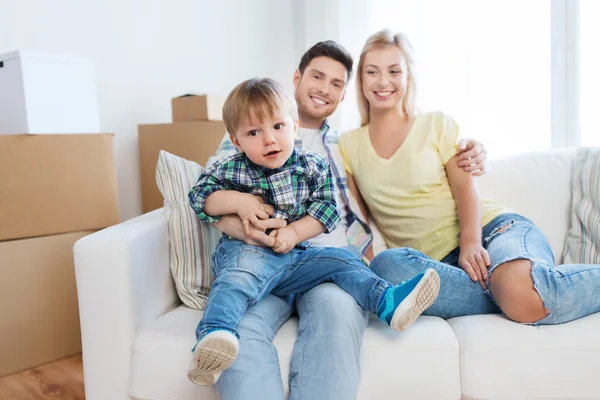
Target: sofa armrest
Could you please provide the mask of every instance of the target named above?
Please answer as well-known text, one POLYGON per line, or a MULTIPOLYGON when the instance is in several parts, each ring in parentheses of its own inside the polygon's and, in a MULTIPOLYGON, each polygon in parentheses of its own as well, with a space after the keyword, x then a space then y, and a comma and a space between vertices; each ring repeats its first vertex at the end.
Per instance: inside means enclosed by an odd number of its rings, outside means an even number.
POLYGON ((74 255, 81 325, 86 400, 129 400, 129 382, 132 346, 134 340, 141 328, 177 306, 179 302, 169 268, 167 228, 162 208, 84 237, 75 243, 74 255))

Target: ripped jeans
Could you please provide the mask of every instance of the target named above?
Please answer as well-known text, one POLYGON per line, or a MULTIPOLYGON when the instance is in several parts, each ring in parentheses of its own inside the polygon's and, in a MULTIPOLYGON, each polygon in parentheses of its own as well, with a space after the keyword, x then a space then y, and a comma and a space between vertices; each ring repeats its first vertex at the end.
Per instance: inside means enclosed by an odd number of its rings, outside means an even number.
MULTIPOLYGON (((535 287, 549 313, 546 317, 535 324, 556 324, 568 322, 600 311, 600 265, 583 264, 555 265, 552 251, 546 238, 537 226, 527 218, 517 214, 502 214, 483 227, 483 245, 489 253, 491 265, 488 269, 490 277, 496 267, 507 262, 519 259, 526 259, 532 261, 532 276, 535 287)), ((396 248, 387 250, 377 255, 370 264, 370 268, 382 278, 394 284, 406 280, 427 268, 434 268, 440 276, 441 282, 440 294, 432 306, 423 314, 449 318, 468 315, 495 313, 502 312, 495 303, 491 291, 482 289, 478 282, 473 282, 467 274, 458 266, 459 248, 455 249, 440 261, 434 260, 416 250, 408 248, 396 248)), ((489 289, 489 277, 486 283, 489 289)))

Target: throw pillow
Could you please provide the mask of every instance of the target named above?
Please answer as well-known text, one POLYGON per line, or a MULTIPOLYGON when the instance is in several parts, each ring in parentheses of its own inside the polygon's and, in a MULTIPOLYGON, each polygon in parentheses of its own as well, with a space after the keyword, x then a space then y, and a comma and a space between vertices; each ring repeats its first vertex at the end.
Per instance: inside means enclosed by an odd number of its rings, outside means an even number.
POLYGON ((161 150, 159 154, 156 173, 157 185, 164 198, 164 212, 168 228, 170 259, 170 268, 178 294, 183 303, 191 308, 203 310, 213 281, 211 263, 211 256, 222 233, 207 223, 199 222, 188 201, 188 193, 199 177, 204 168, 198 164, 161 150))
POLYGON ((566 241, 563 256, 565 264, 600 264, 600 148, 579 148, 576 153, 575 165, 572 185, 573 195, 571 226, 566 241))

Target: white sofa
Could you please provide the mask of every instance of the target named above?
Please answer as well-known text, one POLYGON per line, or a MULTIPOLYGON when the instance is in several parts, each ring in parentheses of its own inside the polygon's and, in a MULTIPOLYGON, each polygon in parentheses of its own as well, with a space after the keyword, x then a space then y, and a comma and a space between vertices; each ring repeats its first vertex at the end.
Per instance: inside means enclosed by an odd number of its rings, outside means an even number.
MULTIPOLYGON (((393 333, 373 317, 365 334, 362 351, 362 375, 358 397, 363 400, 386 399, 600 399, 600 313, 564 325, 535 327, 516 324, 499 315, 484 315, 455 318, 447 321, 434 317, 422 317, 405 333, 393 333)), ((183 306, 177 297, 168 266, 167 230, 161 209, 87 236, 77 242, 74 249, 82 331, 86 400, 125 400, 131 398, 149 400, 207 400, 218 399, 214 389, 195 386, 186 379, 186 370, 194 340, 194 329, 202 313, 183 306)), ((571 190, 574 150, 560 150, 526 155, 490 162, 488 174, 479 180, 482 194, 505 204, 533 219, 546 234, 559 261, 570 220, 571 190)), ((279 353, 282 374, 286 382, 293 345, 297 334, 297 318, 292 318, 282 328, 274 339, 279 353)))

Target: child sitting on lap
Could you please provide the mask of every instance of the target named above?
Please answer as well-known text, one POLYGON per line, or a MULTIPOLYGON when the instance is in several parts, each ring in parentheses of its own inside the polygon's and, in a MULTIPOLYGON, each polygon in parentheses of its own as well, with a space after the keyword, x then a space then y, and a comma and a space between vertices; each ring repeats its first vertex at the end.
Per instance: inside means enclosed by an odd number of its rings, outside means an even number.
POLYGON ((270 217, 264 202, 274 207, 273 217, 287 219, 288 225, 270 232, 275 241, 273 248, 252 246, 224 235, 220 240, 213 256, 214 281, 203 316, 196 329, 197 342, 193 350, 193 361, 187 377, 199 385, 213 384, 221 372, 234 362, 238 351, 238 325, 246 309, 270 293, 280 296, 306 291, 324 282, 333 282, 351 295, 363 309, 373 312, 394 330, 401 331, 409 327, 434 301, 439 291, 439 277, 434 270, 429 269, 396 287, 375 275, 354 252, 343 248, 313 247, 306 241, 324 232, 331 232, 340 222, 329 163, 321 156, 293 147, 298 123, 296 103, 279 84, 270 79, 252 79, 239 84, 229 95, 223 108, 223 120, 238 153, 220 160, 205 170, 189 194, 190 203, 201 221, 216 222, 221 215, 238 214, 248 235, 250 224, 265 229, 260 221, 270 217))

